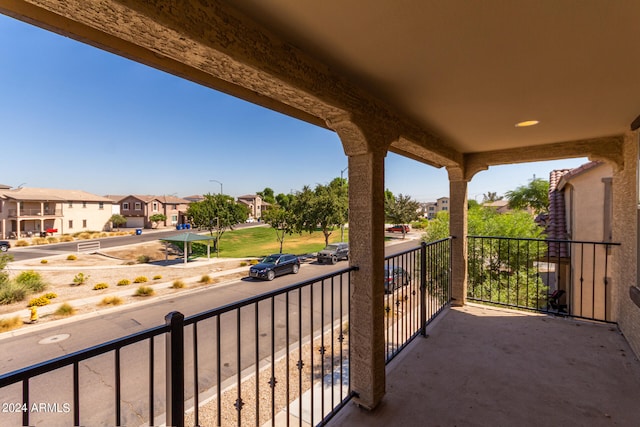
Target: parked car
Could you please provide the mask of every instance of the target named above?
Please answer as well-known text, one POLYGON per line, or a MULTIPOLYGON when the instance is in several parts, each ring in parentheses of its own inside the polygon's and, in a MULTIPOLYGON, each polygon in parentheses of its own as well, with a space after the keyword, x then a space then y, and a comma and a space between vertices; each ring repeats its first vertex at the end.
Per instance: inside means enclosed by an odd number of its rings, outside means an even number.
POLYGON ((317 259, 318 263, 329 263, 334 264, 340 260, 348 260, 349 250, 348 243, 341 242, 339 243, 334 243, 327 246, 317 254, 317 259))
POLYGON ((407 233, 411 230, 410 229, 409 225, 393 225, 393 226, 386 229, 387 232, 402 232, 407 233))
POLYGON ((268 280, 272 280, 277 276, 290 273, 296 274, 299 272, 300 264, 299 258, 295 255, 291 254, 272 254, 263 259, 260 263, 250 267, 249 272, 250 277, 268 280))
POLYGON ((385 281, 384 285, 386 294, 391 294, 397 289, 404 286, 408 285, 411 279, 410 274, 406 270, 401 267, 387 265, 385 268, 385 281))
POLYGON ((7 252, 10 247, 10 242, 5 240, 0 240, 0 251, 3 252, 7 252))

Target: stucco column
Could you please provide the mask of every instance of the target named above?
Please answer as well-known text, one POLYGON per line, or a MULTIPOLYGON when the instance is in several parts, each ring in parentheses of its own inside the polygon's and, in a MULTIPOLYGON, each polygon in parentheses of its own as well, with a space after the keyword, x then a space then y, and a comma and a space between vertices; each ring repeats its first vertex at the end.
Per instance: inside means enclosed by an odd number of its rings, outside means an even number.
POLYGON ((452 300, 451 304, 454 306, 461 306, 465 304, 467 292, 467 197, 467 182, 463 177, 461 168, 448 168, 450 187, 450 234, 453 238, 451 243, 452 261, 451 259, 452 277, 452 300))
POLYGON ((609 272, 613 310, 613 320, 617 321, 622 331, 636 354, 640 356, 640 309, 632 300, 630 296, 630 287, 638 285, 637 279, 638 249, 638 159, 639 153, 637 132, 631 132, 625 135, 623 146, 623 164, 618 164, 614 171, 612 183, 613 211, 612 238, 614 242, 620 242, 620 246, 612 248, 613 269, 609 272))
POLYGON ((384 161, 390 140, 382 136, 386 132, 378 130, 365 129, 348 118, 335 119, 328 123, 339 135, 348 158, 350 264, 359 269, 352 273, 350 295, 351 313, 349 326, 350 354, 350 378, 352 390, 357 394, 356 403, 364 408, 373 409, 379 404, 385 392, 385 358, 384 305, 384 161))

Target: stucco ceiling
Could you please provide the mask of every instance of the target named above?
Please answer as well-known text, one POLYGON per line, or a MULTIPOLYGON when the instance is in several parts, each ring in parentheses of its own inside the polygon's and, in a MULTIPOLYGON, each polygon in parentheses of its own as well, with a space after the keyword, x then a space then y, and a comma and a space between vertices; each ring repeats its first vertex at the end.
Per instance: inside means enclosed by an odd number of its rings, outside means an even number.
POLYGON ((228 2, 270 30, 372 93, 425 128, 431 130, 460 152, 496 150, 623 134, 640 112, 640 57, 636 49, 640 19, 640 2, 631 0, 547 0, 525 1, 503 0, 396 0, 334 0, 312 1, 290 0, 234 0, 228 2), (517 121, 539 119, 540 125, 527 128, 515 128, 517 121))

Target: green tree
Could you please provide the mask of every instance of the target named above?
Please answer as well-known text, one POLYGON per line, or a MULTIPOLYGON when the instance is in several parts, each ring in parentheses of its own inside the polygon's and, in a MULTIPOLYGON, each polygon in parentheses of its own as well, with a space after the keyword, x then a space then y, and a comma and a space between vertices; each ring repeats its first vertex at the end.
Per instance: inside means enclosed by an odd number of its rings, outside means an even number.
POLYGON ((279 194, 275 196, 277 206, 278 205, 284 209, 289 209, 292 203, 295 196, 292 194, 287 194, 279 193, 279 194))
POLYGON ((149 219, 152 223, 152 227, 155 228, 156 228, 159 222, 166 221, 167 218, 166 215, 159 213, 158 213, 150 216, 149 219))
POLYGON ((119 214, 113 214, 110 218, 109 220, 117 230, 120 226, 125 224, 127 221, 125 217, 119 214))
POLYGON ((524 210, 530 207, 536 214, 548 212, 549 202, 549 181, 538 178, 533 180, 527 185, 518 187, 514 190, 506 192, 506 198, 508 199, 510 208, 516 210, 524 210))
MULTIPOLYGON (((420 206, 419 202, 412 200, 410 196, 399 194, 398 196, 386 197, 385 200, 385 216, 387 221, 397 224, 407 224, 420 218, 419 210, 420 206)), ((406 234, 403 228, 402 235, 404 240, 406 234)))
POLYGON ((222 194, 205 194, 203 200, 198 202, 192 203, 187 210, 186 215, 193 226, 205 229, 209 231, 211 236, 216 236, 216 249, 219 249, 219 242, 222 236, 227 229, 233 229, 236 224, 246 221, 249 215, 248 208, 244 205, 237 203, 232 197, 222 194))
MULTIPOLYGON (((534 267, 538 255, 546 253, 546 242, 532 239, 542 239, 544 230, 536 224, 532 216, 522 210, 501 214, 490 208, 475 207, 468 210, 468 236, 484 236, 488 238, 470 237, 468 247, 468 287, 470 296, 480 299, 489 299, 495 302, 537 308, 546 302, 547 289, 534 267)), ((430 221, 423 238, 427 243, 449 236, 449 213, 440 211, 434 220, 430 221)))
POLYGON ((276 203, 276 199, 274 195, 274 190, 268 187, 266 187, 263 191, 255 193, 258 195, 262 198, 263 201, 270 204, 274 204, 276 203))
POLYGON ((262 220, 268 224, 275 230, 277 239, 280 244, 280 253, 283 253, 283 243, 287 234, 291 235, 296 229, 296 220, 293 211, 285 209, 276 204, 272 206, 262 214, 262 220))
POLYGON ((303 190, 297 193, 292 204, 292 210, 296 218, 296 231, 300 232, 307 231, 310 233, 318 229, 322 231, 325 238, 325 245, 328 245, 329 238, 335 229, 347 222, 348 213, 348 198, 346 190, 342 184, 341 186, 340 178, 327 185, 317 185, 313 190, 308 186, 303 187, 303 190))

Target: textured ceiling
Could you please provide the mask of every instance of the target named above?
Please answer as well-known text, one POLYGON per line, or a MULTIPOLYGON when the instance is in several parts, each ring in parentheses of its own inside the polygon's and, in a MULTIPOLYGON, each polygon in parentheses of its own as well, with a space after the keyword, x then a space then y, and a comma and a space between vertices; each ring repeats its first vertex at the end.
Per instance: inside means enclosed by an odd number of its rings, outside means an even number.
POLYGON ((312 1, 290 0, 234 0, 231 4, 270 30, 385 101, 397 111, 440 136, 460 152, 479 152, 623 134, 640 111, 640 58, 635 49, 640 18, 640 1, 547 0, 529 1, 497 0, 475 1, 462 0, 432 1, 420 0, 374 1, 334 0, 312 1), (530 119, 540 120, 540 125, 528 128, 516 128, 514 123, 530 119))

